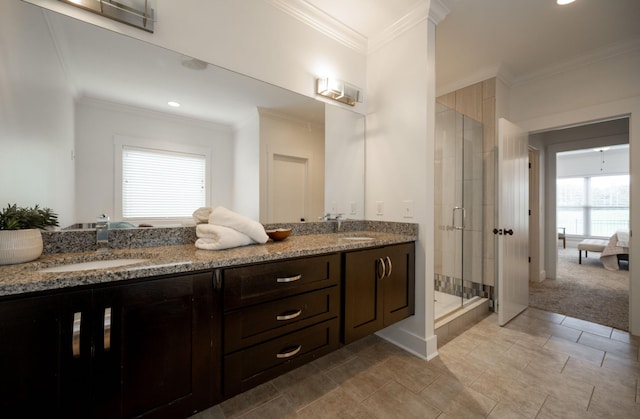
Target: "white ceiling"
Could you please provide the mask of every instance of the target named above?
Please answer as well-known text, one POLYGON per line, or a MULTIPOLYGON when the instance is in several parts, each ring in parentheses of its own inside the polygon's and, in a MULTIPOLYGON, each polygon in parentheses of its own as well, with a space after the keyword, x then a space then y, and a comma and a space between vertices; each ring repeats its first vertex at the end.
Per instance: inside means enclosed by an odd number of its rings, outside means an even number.
MULTIPOLYGON (((568 6, 558 7, 553 0, 438 0, 451 11, 437 27, 436 50, 436 83, 439 94, 500 74, 508 81, 516 83, 530 77, 571 63, 575 65, 603 57, 615 50, 640 49, 640 0, 579 0, 568 6)), ((300 102, 286 94, 290 92, 250 80, 242 87, 235 83, 244 78, 211 65, 202 71, 188 70, 179 64, 186 57, 139 42, 132 46, 130 38, 120 37, 106 30, 97 31, 95 27, 54 13, 49 13, 50 22, 69 75, 79 94, 165 111, 167 100, 182 101, 185 105, 174 112, 202 119, 239 124, 256 105, 281 111, 309 109, 321 121, 323 116, 321 103, 299 95, 300 102), (203 90, 201 80, 208 77, 210 73, 225 73, 222 83, 207 82, 209 87, 203 90), (118 99, 119 92, 136 92, 125 99, 118 99), (103 59, 106 49, 112 56, 107 60, 103 59), (104 47, 96 48, 106 36, 104 47), (110 72, 100 76, 105 67, 110 72), (166 92, 176 92, 170 98, 166 92)), ((316 17, 338 21, 370 42, 407 16, 413 16, 415 21, 424 18, 426 0, 265 0, 276 4, 286 2, 291 8, 311 7, 316 17)))
MULTIPOLYGON (((510 82, 516 83, 525 79, 563 66, 595 60, 615 50, 640 47, 640 0, 577 0, 571 5, 558 6, 554 0, 439 0, 451 12, 438 24, 436 40, 436 84, 439 91, 450 90, 499 74, 510 82)), ((305 0, 371 40, 408 14, 421 10, 418 6, 427 0, 305 0)))
POLYGON ((380 33, 389 26, 415 8, 416 4, 424 2, 424 0, 323 0, 305 0, 310 4, 364 36, 370 38, 380 33))
POLYGON ((563 67, 599 59, 616 50, 640 47, 640 0, 578 0, 566 6, 558 6, 554 0, 458 0, 450 13, 437 27, 436 54, 437 87, 441 90, 462 80, 473 79, 474 75, 497 69, 513 83, 563 67))

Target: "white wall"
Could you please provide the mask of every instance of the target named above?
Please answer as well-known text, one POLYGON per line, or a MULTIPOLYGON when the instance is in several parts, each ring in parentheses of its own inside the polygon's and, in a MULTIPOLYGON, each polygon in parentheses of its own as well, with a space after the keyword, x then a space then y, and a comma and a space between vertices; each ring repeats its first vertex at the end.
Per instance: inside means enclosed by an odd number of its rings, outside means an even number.
MULTIPOLYGON (((629 115, 629 126, 631 189, 631 228, 640 224, 640 144, 640 52, 637 48, 589 65, 585 65, 568 71, 557 73, 546 78, 533 80, 527 83, 512 87, 510 97, 512 120, 529 132, 537 132, 625 115, 629 115)), ((630 327, 633 334, 640 335, 640 268, 633 264, 630 267, 630 327)), ((546 239, 547 248, 551 246, 551 238, 555 236, 555 223, 547 222, 546 239)), ((640 234, 632 235, 630 249, 640 249, 640 234)), ((548 161, 548 176, 555 176, 555 169, 550 167, 554 162, 548 161)), ((547 209, 552 203, 548 202, 547 209)))
MULTIPOLYGON (((212 153, 211 196, 210 204, 233 207, 233 136, 231 128, 206 122, 193 120, 92 99, 85 98, 76 103, 76 222, 94 222, 97 215, 104 213, 114 216, 115 212, 114 149, 114 136, 130 137, 153 141, 159 144, 170 143, 211 148, 212 153)), ((118 219, 116 214, 112 219, 118 219)))
POLYGON ((415 222, 419 224, 419 236, 416 246, 416 315, 382 331, 380 335, 395 342, 421 356, 429 358, 435 355, 434 316, 433 294, 434 284, 433 259, 434 209, 432 199, 434 195, 434 152, 435 80, 433 55, 435 47, 435 25, 429 21, 424 21, 369 56, 367 88, 370 100, 367 117, 366 178, 366 213, 368 219, 388 221, 415 222), (402 205, 403 200, 413 200, 414 218, 404 218, 402 205), (384 203, 384 215, 377 215, 377 205, 379 201, 384 203))
POLYGON ((627 175, 629 172, 629 157, 628 148, 622 149, 612 149, 601 152, 591 149, 587 152, 582 153, 561 154, 557 156, 557 178, 570 177, 599 176, 606 175, 627 175))
POLYGON ((343 214, 345 218, 356 219, 364 219, 365 164, 365 116, 336 106, 325 106, 325 204, 324 213, 334 213, 343 214))
MULTIPOLYGON (((260 220, 260 117, 256 107, 255 113, 237 129, 234 134, 234 186, 233 205, 231 209, 241 214, 254 220, 260 220)), ((216 206, 215 201, 212 205, 216 206)))
MULTIPOLYGON (((308 159, 309 193, 309 207, 306 216, 307 220, 314 221, 323 215, 324 203, 324 169, 325 165, 324 144, 324 126, 318 126, 269 111, 260 109, 260 122, 260 222, 273 222, 268 206, 269 184, 271 162, 269 160, 270 156, 277 154, 308 159)), ((291 222, 300 220, 288 220, 291 222)))
POLYGON ((49 207, 58 214, 60 225, 66 225, 74 221, 74 163, 71 157, 74 145, 73 110, 73 99, 68 89, 64 72, 59 62, 42 13, 33 13, 34 6, 17 1, 1 1, 0 9, 0 206, 16 203, 20 206, 34 206, 49 207))

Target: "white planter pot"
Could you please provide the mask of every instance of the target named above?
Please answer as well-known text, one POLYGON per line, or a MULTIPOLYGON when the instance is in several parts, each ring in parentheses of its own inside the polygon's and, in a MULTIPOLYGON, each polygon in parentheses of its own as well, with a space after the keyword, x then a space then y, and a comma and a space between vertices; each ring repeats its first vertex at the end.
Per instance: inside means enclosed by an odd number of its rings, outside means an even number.
POLYGON ((31 261, 37 259, 42 254, 43 246, 42 236, 39 229, 28 229, 24 230, 0 230, 0 265, 15 264, 31 261))

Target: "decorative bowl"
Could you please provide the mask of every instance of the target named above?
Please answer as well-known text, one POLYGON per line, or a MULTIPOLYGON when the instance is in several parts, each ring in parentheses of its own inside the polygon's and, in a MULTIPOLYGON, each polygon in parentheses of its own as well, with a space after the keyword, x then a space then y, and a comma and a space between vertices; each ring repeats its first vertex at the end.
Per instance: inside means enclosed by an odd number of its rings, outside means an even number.
POLYGON ((292 230, 290 229, 275 229, 273 230, 266 230, 267 235, 274 241, 280 241, 285 239, 291 234, 292 230))

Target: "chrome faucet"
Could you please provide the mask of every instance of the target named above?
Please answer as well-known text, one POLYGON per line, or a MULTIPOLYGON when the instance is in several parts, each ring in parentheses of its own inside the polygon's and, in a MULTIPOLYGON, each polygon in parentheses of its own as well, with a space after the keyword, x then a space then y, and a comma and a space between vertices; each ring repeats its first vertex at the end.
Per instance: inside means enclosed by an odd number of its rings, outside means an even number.
POLYGON ((328 213, 321 217, 322 220, 329 221, 336 221, 337 223, 337 231, 340 232, 342 223, 344 214, 338 213, 340 214, 334 214, 328 213))
POLYGON ((96 218, 96 231, 97 247, 99 252, 109 251, 108 240, 109 222, 109 218, 106 214, 102 214, 96 218))

